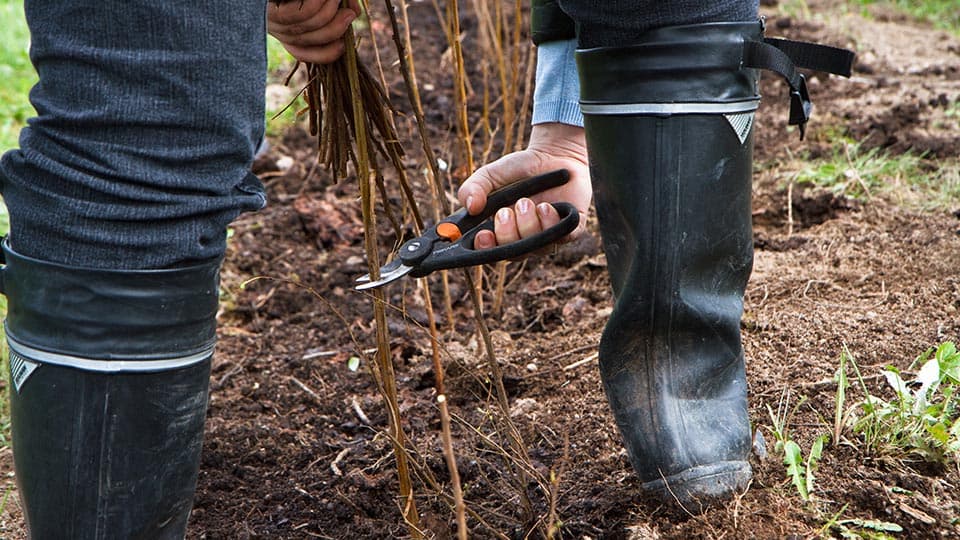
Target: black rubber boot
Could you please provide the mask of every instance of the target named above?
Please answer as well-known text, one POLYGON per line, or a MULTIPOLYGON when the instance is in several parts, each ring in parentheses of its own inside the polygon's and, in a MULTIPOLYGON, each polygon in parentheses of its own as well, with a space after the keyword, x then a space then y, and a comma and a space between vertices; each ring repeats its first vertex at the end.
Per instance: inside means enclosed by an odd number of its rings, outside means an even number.
POLYGON ((210 364, 215 338, 219 260, 187 268, 150 271, 116 271, 69 267, 20 256, 3 243, 2 292, 9 298, 6 330, 10 351, 11 381, 11 416, 16 480, 29 532, 32 539, 183 539, 191 509, 198 471, 208 393, 210 364))
POLYGON ((666 501, 678 501, 692 511, 745 489, 750 479, 751 430, 747 412, 747 388, 739 328, 744 290, 752 267, 751 184, 753 115, 758 103, 756 70, 739 67, 743 41, 762 38, 760 23, 721 23, 659 29, 648 33, 641 43, 628 47, 588 49, 577 52, 581 84, 581 98, 597 211, 616 304, 600 341, 600 368, 605 389, 631 461, 645 488, 666 501))

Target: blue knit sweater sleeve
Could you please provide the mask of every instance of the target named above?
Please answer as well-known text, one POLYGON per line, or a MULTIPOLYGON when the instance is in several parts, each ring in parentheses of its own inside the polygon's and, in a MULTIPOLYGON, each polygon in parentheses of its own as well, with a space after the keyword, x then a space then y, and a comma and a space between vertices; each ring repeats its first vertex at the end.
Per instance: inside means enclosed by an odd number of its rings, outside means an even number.
POLYGON ((538 47, 537 54, 536 85, 535 83, 532 124, 536 124, 557 122, 583 127, 583 120, 579 103, 579 83, 575 61, 576 39, 543 43, 538 47))

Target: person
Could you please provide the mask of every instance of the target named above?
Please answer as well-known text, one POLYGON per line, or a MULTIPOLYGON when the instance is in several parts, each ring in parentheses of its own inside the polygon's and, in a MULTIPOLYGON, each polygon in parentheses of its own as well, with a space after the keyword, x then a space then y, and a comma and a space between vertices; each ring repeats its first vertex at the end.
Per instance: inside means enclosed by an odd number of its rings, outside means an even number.
POLYGON ((260 209, 267 201, 261 183, 249 172, 255 150, 263 137, 267 27, 296 57, 313 62, 331 62, 343 52, 343 34, 360 10, 356 0, 341 8, 339 0, 302 0, 288 3, 242 2, 47 1, 28 0, 23 4, 31 35, 31 59, 40 78, 29 95, 37 114, 20 133, 19 147, 0 158, 0 188, 10 216, 10 234, 3 242, 2 292, 8 299, 6 330, 10 355, 10 408, 15 474, 27 528, 32 539, 183 538, 196 484, 215 335, 219 268, 226 248, 226 225, 241 212, 260 209))
POLYGON ((786 78, 791 90, 790 122, 802 130, 811 110, 805 82, 797 66, 848 75, 853 54, 843 49, 765 38, 756 0, 730 0, 682 2, 574 0, 532 0, 532 37, 539 46, 531 133, 527 148, 507 155, 475 171, 459 188, 458 199, 472 213, 480 212, 490 191, 526 177, 562 167, 571 171, 571 183, 496 212, 495 231, 476 236, 475 248, 485 248, 526 237, 555 224, 559 218, 546 201, 572 201, 585 215, 593 198, 615 302, 599 343, 599 369, 606 396, 642 490, 665 502, 696 512, 745 490, 751 479, 750 455, 752 447, 744 356, 739 328, 745 289, 752 268, 751 181, 754 113, 758 105, 757 70, 768 69, 786 78))

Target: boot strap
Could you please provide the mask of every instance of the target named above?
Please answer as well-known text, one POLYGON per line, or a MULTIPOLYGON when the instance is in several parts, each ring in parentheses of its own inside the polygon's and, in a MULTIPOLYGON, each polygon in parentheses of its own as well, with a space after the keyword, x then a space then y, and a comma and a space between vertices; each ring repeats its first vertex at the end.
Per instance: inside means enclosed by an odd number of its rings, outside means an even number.
POLYGON ((798 67, 848 77, 850 76, 854 55, 853 51, 824 45, 774 38, 764 38, 763 41, 747 41, 744 46, 743 65, 747 67, 772 71, 782 76, 790 87, 791 100, 789 125, 798 125, 801 141, 804 136, 806 123, 809 119, 812 111, 812 104, 808 93, 804 75, 798 72, 798 67))

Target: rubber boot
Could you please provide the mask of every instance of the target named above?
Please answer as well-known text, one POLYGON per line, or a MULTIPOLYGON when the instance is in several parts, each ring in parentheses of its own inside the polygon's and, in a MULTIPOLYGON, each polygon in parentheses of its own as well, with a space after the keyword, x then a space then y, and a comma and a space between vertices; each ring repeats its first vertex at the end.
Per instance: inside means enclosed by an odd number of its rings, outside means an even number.
POLYGON ((117 271, 69 267, 17 255, 5 241, 3 248, 2 291, 8 298, 6 333, 10 350, 11 416, 16 480, 29 533, 32 539, 183 539, 196 485, 207 402, 210 364, 215 338, 219 261, 179 269, 148 271, 117 271))
POLYGON ((747 387, 739 327, 744 292, 752 266, 751 183, 753 113, 758 103, 756 70, 739 67, 743 40, 761 38, 761 23, 722 23, 664 28, 649 32, 640 43, 627 47, 587 49, 577 52, 585 127, 595 200, 616 305, 601 337, 599 363, 605 391, 634 469, 647 490, 665 501, 676 501, 693 511, 744 490, 750 479, 751 430, 747 412, 747 387))

